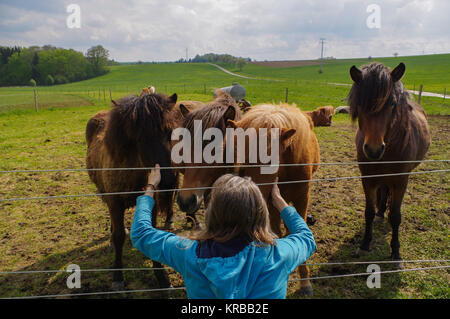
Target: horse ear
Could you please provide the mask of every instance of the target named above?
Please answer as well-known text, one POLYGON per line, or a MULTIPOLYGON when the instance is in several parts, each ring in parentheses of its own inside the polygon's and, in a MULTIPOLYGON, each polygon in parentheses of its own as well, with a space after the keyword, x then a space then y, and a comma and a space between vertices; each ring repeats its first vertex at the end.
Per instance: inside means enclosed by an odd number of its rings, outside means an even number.
POLYGON ((114 106, 118 106, 119 105, 115 100, 111 100, 111 101, 114 106))
POLYGON ((293 129, 282 128, 280 134, 280 145, 281 145, 286 148, 289 143, 289 141, 293 136, 296 132, 296 131, 297 130, 293 129))
POLYGON ((234 120, 228 119, 226 125, 227 123, 226 127, 233 128, 235 129, 238 128, 237 122, 233 121, 234 120))
POLYGON ((176 93, 173 94, 173 95, 169 97, 170 102, 174 104, 177 102, 177 98, 178 98, 176 93))
POLYGON ((180 111, 184 118, 186 118, 190 112, 190 111, 184 104, 180 104, 180 111))
POLYGON ((350 70, 350 74, 352 79, 355 83, 360 83, 362 79, 362 71, 359 69, 354 65, 353 65, 350 70))
POLYGON ((394 83, 400 80, 404 74, 405 72, 406 67, 404 63, 401 62, 398 66, 391 71, 391 76, 394 83))
POLYGON ((224 121, 226 124, 228 120, 234 120, 236 115, 236 111, 234 107, 235 106, 229 105, 223 116, 224 121))

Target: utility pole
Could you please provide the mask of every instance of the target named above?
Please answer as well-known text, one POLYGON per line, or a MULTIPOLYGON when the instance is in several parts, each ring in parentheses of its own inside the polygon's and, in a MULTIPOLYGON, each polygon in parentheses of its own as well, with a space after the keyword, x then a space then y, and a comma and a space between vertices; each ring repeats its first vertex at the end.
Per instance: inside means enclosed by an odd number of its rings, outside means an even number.
POLYGON ((188 49, 186 46, 186 62, 188 62, 188 49))
POLYGON ((320 38, 321 48, 321 54, 320 69, 319 73, 323 73, 322 66, 323 58, 323 54, 324 44, 325 38, 320 38))

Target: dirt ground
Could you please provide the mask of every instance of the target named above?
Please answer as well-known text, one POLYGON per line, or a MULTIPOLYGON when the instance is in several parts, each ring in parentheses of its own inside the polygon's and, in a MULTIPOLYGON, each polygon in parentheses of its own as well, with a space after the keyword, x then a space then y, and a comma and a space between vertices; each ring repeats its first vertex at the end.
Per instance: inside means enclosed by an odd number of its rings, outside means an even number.
MULTIPOLYGON (((105 204, 97 197, 88 197, 81 199, 65 199, 0 203, 0 212, 6 216, 1 222, 0 237, 0 271, 22 271, 64 269, 71 263, 79 264, 82 269, 99 269, 111 267, 113 259, 109 238, 109 219, 105 204)), ((354 252, 361 241, 364 227, 364 196, 360 180, 311 183, 310 212, 318 221, 311 227, 318 249, 307 263, 371 260, 389 260, 390 225, 386 222, 375 226, 374 236, 369 255, 363 258, 355 258, 354 252)), ((402 210, 403 214, 400 232, 401 253, 404 259, 412 260, 425 259, 449 259, 449 229, 450 215, 448 174, 411 175, 402 210)), ((383 277, 381 289, 367 289, 365 276, 325 280, 316 280, 312 282, 316 298, 450 298, 450 276, 447 270, 390 274, 383 277)), ((111 291, 112 272, 99 271, 82 273, 82 288, 76 291, 68 289, 66 285, 67 273, 32 273, 12 275, 0 275, 0 297, 111 291)), ((321 163, 354 161, 356 157, 354 142, 356 128, 345 115, 338 114, 331 127, 315 127, 321 151, 321 163)), ((0 182, 5 192, 26 182, 30 185, 23 193, 29 196, 33 194, 33 182, 50 187, 41 196, 55 192, 86 193, 95 191, 86 174, 72 175, 61 173, 54 173, 47 177, 37 174, 26 176, 5 176, 0 182)), ((432 133, 432 145, 425 159, 448 159, 450 134, 450 116, 430 116, 429 121, 432 133)), ((153 271, 125 271, 126 290, 160 288, 153 271)), ((367 268, 359 266, 338 265, 334 266, 310 266, 312 277, 364 272, 367 268)), ((152 263, 126 240, 124 248, 124 267, 152 267, 152 263)), ((357 166, 324 166, 320 168, 313 178, 319 178, 360 175, 357 166)), ((177 290, 170 294, 144 293, 93 296, 94 298, 186 298, 185 290, 177 290)), ((175 221, 173 231, 184 236, 192 230, 185 223, 185 216, 175 205, 175 221)), ((173 287, 182 287, 184 283, 180 275, 169 268, 168 273, 173 287)), ((415 170, 448 169, 448 164, 424 163, 415 170)), ((288 288, 288 298, 301 298, 298 293, 299 282, 290 282, 288 288)), ((126 226, 130 228, 134 209, 126 211, 126 226)), ((204 213, 201 209, 197 215, 202 223, 204 213)), ((299 277, 296 271, 290 278, 294 280, 299 277)), ((81 141, 85 138, 82 134, 74 138, 81 141)), ((391 266, 383 266, 381 270, 390 270, 391 266)), ((159 218, 159 225, 163 224, 165 218, 159 218)), ((83 163, 84 159, 81 154, 78 162, 83 163)), ((419 266, 435 266, 428 263, 419 266)))

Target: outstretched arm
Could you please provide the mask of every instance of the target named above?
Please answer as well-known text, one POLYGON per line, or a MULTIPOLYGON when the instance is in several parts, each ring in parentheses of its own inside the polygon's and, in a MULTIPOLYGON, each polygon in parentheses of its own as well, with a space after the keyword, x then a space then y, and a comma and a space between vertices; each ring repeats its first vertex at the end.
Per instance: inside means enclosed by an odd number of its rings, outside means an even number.
POLYGON ((133 246, 139 250, 152 260, 158 261, 171 267, 182 274, 184 273, 185 261, 187 249, 195 242, 190 240, 181 238, 172 233, 167 232, 154 228, 152 224, 152 210, 155 204, 153 196, 160 180, 159 169, 159 164, 155 169, 151 171, 149 177, 145 195, 138 197, 130 235, 133 246))
MULTIPOLYGON (((274 206, 280 213, 282 218, 290 232, 290 235, 277 241, 277 243, 280 253, 287 261, 286 265, 289 273, 291 272, 298 266, 306 261, 313 253, 316 249, 315 241, 312 233, 305 222, 303 218, 301 218, 294 207, 288 205, 282 197, 277 184, 274 184, 271 195, 272 202, 274 206)), ((279 182, 277 178, 275 182, 279 182)))

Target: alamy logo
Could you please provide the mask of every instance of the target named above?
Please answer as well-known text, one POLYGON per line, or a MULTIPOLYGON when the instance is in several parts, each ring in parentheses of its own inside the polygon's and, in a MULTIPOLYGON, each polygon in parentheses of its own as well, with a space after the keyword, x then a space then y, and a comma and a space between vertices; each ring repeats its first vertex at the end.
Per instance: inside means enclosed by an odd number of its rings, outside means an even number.
POLYGON ((367 6, 366 12, 371 14, 367 17, 366 24, 369 29, 374 29, 372 28, 380 29, 381 27, 381 9, 379 5, 377 4, 369 4, 371 5, 367 6))
POLYGON ((279 163, 279 139, 280 133, 278 128, 271 128, 269 134, 267 128, 259 128, 258 135, 255 128, 249 128, 245 130, 241 128, 226 128, 225 135, 225 154, 224 151, 224 137, 222 131, 217 128, 208 128, 203 132, 201 120, 194 120, 193 138, 189 129, 183 128, 176 128, 172 134, 172 141, 179 141, 173 147, 171 153, 172 161, 177 164, 208 163, 206 164, 219 163, 224 163, 232 164, 236 162, 240 164, 246 163, 251 164, 261 163, 268 165, 260 168, 261 174, 273 174, 277 172, 279 163), (246 146, 246 137, 248 137, 249 144, 246 146), (267 145, 270 134, 270 147, 267 145), (204 141, 211 141, 204 146, 204 141), (246 153, 250 157, 246 161, 246 153))
POLYGON ((368 288, 381 288, 381 275, 380 273, 381 269, 379 265, 375 264, 369 264, 367 268, 367 273, 373 273, 368 276, 366 283, 368 288))
POLYGON ((74 272, 67 278, 66 283, 68 288, 70 289, 77 288, 81 288, 81 270, 79 266, 80 265, 72 264, 68 266, 67 271, 68 272, 74 272))
POLYGON ((81 9, 79 5, 77 4, 71 4, 67 6, 66 11, 66 12, 71 14, 66 18, 66 24, 69 29, 80 28, 81 28, 81 9))

